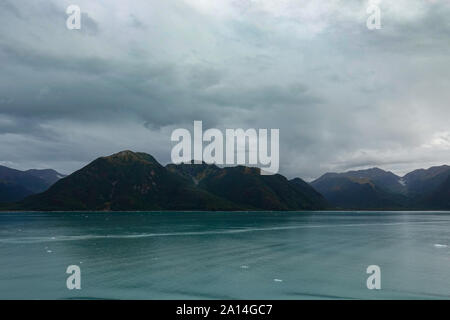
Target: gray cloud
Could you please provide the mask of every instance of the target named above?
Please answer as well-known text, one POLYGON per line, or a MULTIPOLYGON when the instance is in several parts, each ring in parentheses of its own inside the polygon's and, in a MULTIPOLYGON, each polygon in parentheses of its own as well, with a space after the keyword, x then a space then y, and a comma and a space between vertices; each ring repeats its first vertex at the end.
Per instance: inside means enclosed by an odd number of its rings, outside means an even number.
POLYGON ((204 127, 233 128, 281 128, 281 173, 312 179, 326 171, 378 166, 401 173, 420 167, 448 163, 450 158, 449 128, 450 72, 449 54, 450 44, 450 4, 446 1, 403 0, 381 2, 382 30, 369 31, 366 27, 366 1, 278 1, 188 0, 150 1, 77 1, 83 12, 81 30, 67 30, 65 9, 72 2, 54 0, 29 2, 3 0, 0 4, 0 17, 3 26, 0 31, 0 163, 19 168, 52 167, 66 173, 77 169, 95 157, 125 149, 149 152, 162 162, 169 162, 171 130, 178 127, 191 127, 194 120, 203 120, 204 127))

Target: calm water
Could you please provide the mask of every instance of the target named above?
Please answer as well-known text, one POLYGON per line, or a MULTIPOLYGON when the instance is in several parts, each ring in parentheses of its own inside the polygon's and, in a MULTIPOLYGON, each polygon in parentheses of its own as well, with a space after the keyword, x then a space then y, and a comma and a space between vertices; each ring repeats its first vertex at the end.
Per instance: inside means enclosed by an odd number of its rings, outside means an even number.
POLYGON ((450 213, 441 212, 425 213, 388 213, 301 212, 295 213, 0 213, 0 299, 56 299, 86 298, 143 299, 316 299, 355 298, 384 299, 450 298, 450 213), (77 264, 81 269, 82 290, 69 291, 66 287, 66 267, 77 264), (366 286, 366 267, 377 264, 381 269, 381 290, 368 290, 366 286))

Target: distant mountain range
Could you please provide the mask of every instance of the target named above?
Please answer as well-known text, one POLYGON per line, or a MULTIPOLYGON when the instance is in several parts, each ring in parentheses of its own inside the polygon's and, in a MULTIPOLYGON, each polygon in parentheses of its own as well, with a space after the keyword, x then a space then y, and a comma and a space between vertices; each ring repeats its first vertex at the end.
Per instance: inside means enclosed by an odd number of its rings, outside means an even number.
POLYGON ((407 209, 427 210, 450 209, 450 167, 445 165, 426 169, 416 170, 401 177, 389 172, 376 168, 366 170, 352 171, 341 173, 327 173, 311 183, 314 188, 324 196, 333 207, 345 209, 372 209, 376 210, 383 209, 392 209, 396 210, 407 209))
POLYGON ((53 170, 49 169, 45 170, 38 170, 34 169, 25 171, 16 170, 4 166, 0 166, 0 202, 10 202, 19 201, 30 195, 42 192, 46 190, 57 181, 65 176, 53 170))
POLYGON ((377 168, 341 173, 328 173, 309 184, 299 178, 290 180, 279 174, 270 176, 260 175, 260 169, 242 166, 221 168, 214 165, 202 164, 161 165, 149 154, 124 151, 110 156, 98 158, 83 168, 64 178, 54 170, 37 170, 19 171, 0 166, 0 202, 10 202, 0 204, 0 210, 73 211, 78 210, 125 211, 192 210, 271 210, 275 211, 298 210, 346 209, 355 210, 450 210, 450 166, 442 166, 416 170, 402 177, 377 168))
POLYGON ((319 210, 327 207, 325 199, 309 185, 300 179, 290 181, 280 175, 266 176, 260 175, 259 169, 240 166, 232 168, 220 168, 214 165, 200 164, 169 165, 165 167, 158 163, 151 155, 124 151, 113 155, 97 159, 82 169, 57 182, 45 192, 30 196, 18 203, 11 205, 8 209, 57 211, 74 210, 109 210, 116 211, 125 210, 134 211, 157 210, 319 210))

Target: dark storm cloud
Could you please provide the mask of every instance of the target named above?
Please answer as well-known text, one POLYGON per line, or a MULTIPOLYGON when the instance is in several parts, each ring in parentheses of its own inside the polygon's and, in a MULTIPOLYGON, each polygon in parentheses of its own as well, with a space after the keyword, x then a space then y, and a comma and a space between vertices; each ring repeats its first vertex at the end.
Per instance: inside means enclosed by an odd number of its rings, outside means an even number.
POLYGON ((284 1, 266 0, 244 1, 219 0, 213 1, 191 0, 149 1, 76 1, 82 11, 82 30, 66 30, 66 9, 71 1, 4 1, 0 3, 1 28, 0 33, 0 162, 15 167, 53 167, 67 173, 98 156, 126 149, 149 152, 162 162, 170 161, 170 131, 178 127, 191 128, 193 120, 202 120, 205 127, 281 128, 281 172, 290 176, 315 177, 326 171, 379 165, 400 172, 417 167, 449 162, 450 152, 448 137, 450 66, 448 57, 450 45, 450 5, 445 1, 381 1, 382 29, 370 31, 366 28, 366 1, 284 1))

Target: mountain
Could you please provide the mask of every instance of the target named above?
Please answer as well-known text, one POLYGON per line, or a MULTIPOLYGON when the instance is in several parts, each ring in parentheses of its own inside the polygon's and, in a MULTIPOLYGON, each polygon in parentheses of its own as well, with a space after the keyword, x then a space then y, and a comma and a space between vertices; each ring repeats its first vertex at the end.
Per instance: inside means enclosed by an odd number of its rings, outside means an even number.
POLYGON ((405 189, 400 177, 391 172, 387 171, 377 168, 372 168, 370 169, 346 172, 344 175, 351 178, 365 180, 363 179, 368 179, 377 187, 389 192, 400 193, 404 193, 405 189))
POLYGON ((416 170, 402 177, 378 168, 340 173, 327 173, 309 184, 299 178, 290 180, 279 174, 268 176, 260 175, 260 169, 242 166, 221 168, 215 165, 201 164, 186 164, 161 166, 150 154, 124 151, 110 156, 98 158, 83 168, 63 178, 54 170, 36 170, 20 171, 0 166, 0 202, 18 200, 13 204, 0 203, 1 210, 73 211, 79 210, 132 211, 183 210, 226 210, 230 211, 243 210, 319 210, 328 208, 366 210, 450 210, 450 166, 442 166, 416 170), (49 188, 40 194, 32 194, 46 188, 49 188), (50 188, 45 187, 54 182, 50 188))
POLYGON ((214 165, 202 164, 194 165, 190 164, 172 165, 166 167, 172 172, 177 173, 184 177, 189 178, 200 188, 222 198, 238 204, 248 210, 254 209, 267 210, 293 210, 324 209, 327 205, 325 199, 304 181, 298 178, 290 181, 283 176, 278 174, 274 175, 261 175, 259 168, 251 168, 243 166, 220 168, 214 165))
POLYGON ((34 169, 25 171, 16 170, 4 166, 0 166, 0 202, 13 202, 21 200, 30 195, 33 194, 42 192, 48 189, 49 187, 63 176, 54 170, 38 170, 34 169))
POLYGON ((111 156, 98 158, 85 167, 57 182, 46 192, 28 197, 17 206, 24 209, 57 211, 62 210, 110 210, 114 211, 125 210, 135 211, 154 210, 194 210, 201 207, 207 210, 214 210, 219 209, 228 210, 239 209, 235 205, 197 188, 192 183, 181 176, 170 172, 156 161, 152 156, 144 153, 136 153, 129 151, 123 151, 111 156))
POLYGON ((259 169, 246 167, 222 168, 213 165, 199 164, 187 164, 162 166, 149 154, 124 151, 107 157, 98 158, 80 170, 60 180, 43 193, 31 196, 14 206, 19 210, 46 210, 50 211, 81 210, 143 211, 150 210, 285 210, 320 209, 325 207, 325 199, 305 183, 289 181, 281 175, 269 176, 260 176, 259 169))
POLYGON ((437 166, 426 169, 419 169, 405 175, 402 179, 404 182, 408 194, 413 200, 414 205, 419 208, 442 209, 450 209, 450 166, 445 165, 441 166, 437 166))
POLYGON ((446 180, 438 187, 432 192, 421 199, 419 203, 422 208, 428 208, 444 210, 450 210, 450 176, 447 176, 446 180))
POLYGON ((450 209, 447 196, 449 191, 447 178, 448 179, 450 175, 450 166, 442 166, 425 169, 416 170, 402 177, 396 175, 378 168, 340 173, 327 173, 311 183, 312 186, 323 195, 335 208, 353 209, 450 209))
POLYGON ((32 194, 33 194, 31 191, 19 185, 6 182, 0 181, 0 202, 14 202, 19 201, 32 194))
POLYGON ((294 185, 301 190, 304 195, 304 197, 315 203, 319 204, 320 207, 324 208, 328 208, 330 205, 324 197, 324 196, 317 191, 309 184, 303 180, 299 178, 295 178, 291 180, 290 179, 290 183, 294 185))
POLYGON ((49 186, 53 185, 56 182, 65 176, 52 169, 47 169, 39 170, 35 169, 31 169, 24 172, 26 173, 41 179, 42 180, 49 186))
POLYGON ((404 208, 406 205, 406 197, 403 195, 404 191, 404 186, 399 182, 400 178, 392 173, 376 168, 366 170, 352 171, 344 173, 327 173, 310 184, 319 192, 336 208, 349 209, 389 209, 404 208))
POLYGON ((441 166, 432 167, 428 169, 421 169, 413 171, 405 175, 402 180, 404 181, 407 190, 410 195, 418 195, 426 193, 438 188, 442 184, 444 183, 447 178, 450 174, 450 166, 445 165, 441 166))

